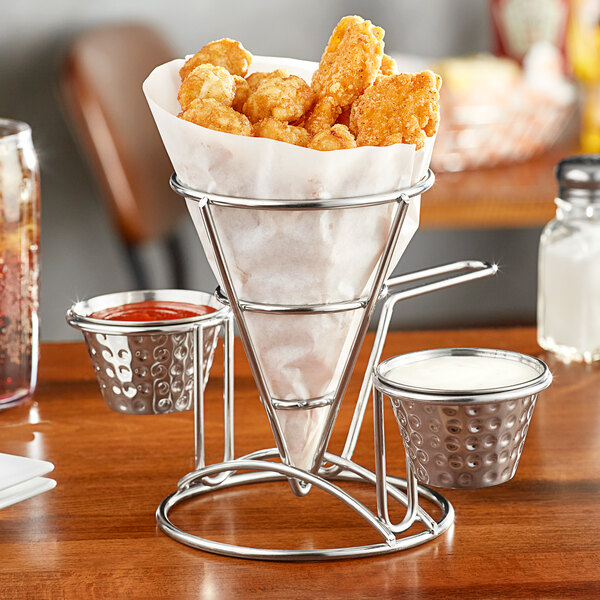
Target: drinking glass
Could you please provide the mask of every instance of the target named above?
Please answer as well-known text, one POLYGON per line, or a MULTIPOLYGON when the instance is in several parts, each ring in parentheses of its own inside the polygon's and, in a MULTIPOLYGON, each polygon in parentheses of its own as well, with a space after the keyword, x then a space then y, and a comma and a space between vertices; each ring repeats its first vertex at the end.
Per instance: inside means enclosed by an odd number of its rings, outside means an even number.
POLYGON ((36 386, 39 346, 39 322, 38 317, 40 201, 39 171, 37 157, 32 143, 31 128, 26 123, 0 118, 0 409, 16 405, 32 395, 36 386))

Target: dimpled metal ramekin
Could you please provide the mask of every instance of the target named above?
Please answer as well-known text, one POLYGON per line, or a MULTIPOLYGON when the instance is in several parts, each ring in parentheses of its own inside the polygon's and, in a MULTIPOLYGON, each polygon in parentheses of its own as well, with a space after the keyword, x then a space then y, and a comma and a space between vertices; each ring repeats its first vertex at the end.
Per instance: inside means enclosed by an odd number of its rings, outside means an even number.
POLYGON ((550 385, 552 376, 546 364, 539 359, 516 352, 476 348, 450 348, 416 352, 391 358, 380 364, 375 371, 374 386, 390 398, 394 412, 413 471, 420 482, 437 487, 473 489, 501 484, 511 479, 516 471, 534 409, 538 393, 550 385), (478 356, 515 360, 532 367, 537 375, 533 379, 516 385, 478 390, 444 391, 406 386, 391 380, 387 377, 391 370, 402 365, 444 356, 478 356))
POLYGON ((211 294, 197 291, 172 289, 123 292, 103 295, 75 303, 66 314, 67 322, 83 333, 105 403, 114 411, 132 414, 160 414, 183 411, 192 408, 195 372, 194 363, 194 332, 199 326, 202 330, 203 388, 207 383, 221 324, 230 310, 222 306, 211 294), (218 310, 205 315, 176 320, 154 321, 113 321, 90 318, 89 314, 112 307, 151 300, 178 302, 212 306, 218 310))

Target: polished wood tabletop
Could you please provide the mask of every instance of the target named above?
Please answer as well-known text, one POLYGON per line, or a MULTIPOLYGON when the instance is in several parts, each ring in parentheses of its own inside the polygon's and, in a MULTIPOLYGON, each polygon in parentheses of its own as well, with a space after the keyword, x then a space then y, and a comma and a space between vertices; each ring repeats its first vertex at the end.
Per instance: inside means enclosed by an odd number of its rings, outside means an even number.
POLYGON ((539 155, 525 161, 454 173, 436 173, 436 184, 422 197, 421 214, 421 227, 440 229, 509 228, 541 227, 553 218, 555 213, 554 199, 557 194, 558 188, 553 169, 559 161, 567 157, 582 153, 576 139, 576 131, 570 127, 562 140, 555 146, 539 155))
MULTIPOLYGON (((261 562, 212 555, 186 547, 165 536, 156 526, 155 511, 162 499, 175 490, 178 479, 193 468, 192 412, 157 416, 131 416, 110 412, 103 404, 84 344, 45 344, 42 349, 40 380, 34 400, 0 414, 0 451, 49 460, 55 464, 56 489, 0 511, 0 599, 174 598, 178 599, 285 598, 458 598, 462 600, 497 598, 600 598, 600 366, 565 365, 537 348, 534 329, 507 329, 392 333, 388 339, 385 356, 426 348, 456 346, 475 346, 513 349, 542 356, 555 375, 554 384, 539 398, 516 477, 503 485, 480 490, 440 490, 456 507, 455 525, 442 536, 418 548, 374 558, 311 563, 261 562)), ((194 533, 233 544, 310 548, 379 542, 377 535, 351 511, 317 489, 301 500, 293 496, 284 481, 227 490, 189 502, 173 510, 173 521, 194 533)), ((243 353, 236 347, 236 455, 273 445, 271 434, 243 353)), ((207 393, 207 443, 209 460, 218 461, 221 453, 219 363, 217 358, 207 393)), ((388 472, 403 474, 401 440, 390 410, 386 409, 388 472)), ((330 446, 339 453, 361 380, 354 376, 330 446)), ((373 469, 372 419, 368 410, 355 455, 356 462, 373 469)), ((351 484, 348 490, 373 507, 374 491, 369 485, 351 484)), ((364 369, 367 353, 364 349, 357 369, 364 369)))

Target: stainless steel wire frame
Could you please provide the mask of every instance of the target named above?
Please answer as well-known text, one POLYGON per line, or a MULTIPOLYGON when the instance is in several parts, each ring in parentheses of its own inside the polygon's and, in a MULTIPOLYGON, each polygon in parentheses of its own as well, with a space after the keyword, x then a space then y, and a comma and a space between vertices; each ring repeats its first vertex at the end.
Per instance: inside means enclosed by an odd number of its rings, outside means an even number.
MULTIPOLYGON (((245 316, 246 311, 269 312, 268 306, 259 307, 238 297, 211 209, 212 205, 251 210, 351 210, 359 207, 393 203, 396 205, 385 244, 378 262, 370 289, 361 303, 363 313, 337 388, 328 399, 316 399, 320 406, 325 402, 331 405, 318 447, 309 472, 318 473, 336 419, 377 300, 381 292, 406 215, 411 197, 418 196, 433 185, 436 176, 429 169, 427 174, 417 183, 407 188, 389 193, 341 199, 273 200, 234 198, 200 192, 183 185, 174 174, 171 178, 171 187, 182 196, 197 202, 208 238, 212 248, 218 273, 236 320, 242 341, 259 393, 260 398, 266 410, 277 447, 285 464, 293 463, 275 411, 275 407, 250 334, 245 316)), ((276 307, 287 312, 310 313, 327 311, 332 312, 357 308, 356 306, 336 307, 331 311, 329 305, 320 305, 276 307)), ((289 483, 294 495, 303 496, 309 492, 311 486, 300 480, 290 479, 289 483)), ((305 403, 300 408, 314 407, 314 403, 305 403)))
MULTIPOLYGON (((231 313, 222 321, 223 333, 223 397, 224 459, 224 463, 233 460, 235 455, 234 442, 234 340, 234 324, 231 313)), ((194 460, 195 471, 206 468, 205 451, 204 420, 204 388, 201 383, 204 379, 204 367, 205 363, 203 354, 204 344, 203 336, 205 327, 197 326, 194 330, 194 354, 196 358, 194 384, 193 402, 195 451, 194 460)), ((211 479, 205 479, 206 483, 217 484, 225 480, 228 476, 227 471, 211 479)))
MULTIPOLYGON (((410 197, 420 194, 432 185, 434 177, 432 171, 418 184, 383 199, 379 196, 364 200, 360 205, 395 201, 398 207, 393 218, 389 234, 376 271, 373 285, 368 296, 335 306, 323 305, 280 306, 245 302, 237 297, 210 210, 212 195, 198 193, 185 187, 173 176, 170 181, 174 190, 199 202, 202 216, 226 293, 217 290, 217 296, 230 305, 238 323, 243 344, 274 434, 278 450, 261 450, 246 456, 195 470, 180 480, 177 491, 162 502, 156 513, 158 525, 169 536, 189 546, 224 555, 265 560, 322 560, 375 555, 398 551, 423 543, 440 535, 451 526, 454 516, 453 507, 442 495, 418 483, 409 465, 406 480, 386 475, 382 397, 374 394, 375 474, 351 461, 366 407, 372 379, 372 368, 380 358, 393 308, 398 301, 496 273, 496 266, 476 261, 464 261, 391 279, 384 285, 384 278, 405 217, 410 197), (363 319, 344 369, 342 380, 332 401, 333 406, 312 469, 306 471, 290 465, 289 451, 279 429, 272 402, 247 329, 243 311, 274 312, 334 312, 359 308, 365 308, 363 319), (351 507, 385 538, 382 543, 350 547, 303 550, 290 550, 244 547, 212 541, 183 531, 170 521, 169 512, 173 506, 189 498, 240 485, 287 479, 295 495, 304 496, 314 484, 351 507), (386 302, 342 457, 325 452, 341 400, 345 392, 376 302, 385 295, 390 295, 386 302), (378 514, 374 515, 369 509, 331 481, 366 481, 376 486, 378 514), (410 282, 462 271, 467 273, 401 292, 390 293, 390 289, 410 282), (388 494, 406 507, 405 518, 396 525, 391 523, 388 511, 388 494), (419 496, 441 508, 442 515, 437 522, 418 505, 419 496), (419 533, 397 537, 418 521, 426 528, 419 533), (279 456, 283 458, 284 464, 266 460, 279 456), (324 466, 323 461, 330 462, 329 468, 324 466), (239 469, 252 473, 238 473, 239 469)), ((218 196, 214 204, 252 208, 329 208, 328 201, 285 202, 229 199, 218 196)), ((331 208, 351 208, 357 205, 353 199, 334 199, 331 208)), ((202 423, 201 417, 196 417, 196 423, 202 423)), ((233 429, 228 433, 233 438, 233 429)))

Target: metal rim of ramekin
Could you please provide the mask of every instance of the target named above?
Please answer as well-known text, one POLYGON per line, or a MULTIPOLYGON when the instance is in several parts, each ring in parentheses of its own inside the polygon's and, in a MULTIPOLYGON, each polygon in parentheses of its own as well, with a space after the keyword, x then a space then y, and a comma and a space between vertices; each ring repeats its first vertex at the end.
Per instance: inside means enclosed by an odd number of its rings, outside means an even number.
POLYGON ((97 296, 76 302, 67 312, 66 317, 67 322, 73 327, 86 332, 110 335, 130 335, 156 333, 174 333, 190 331, 196 324, 208 327, 222 323, 226 315, 230 312, 229 308, 220 304, 213 295, 203 291, 176 289, 147 289, 106 294, 97 296), (91 318, 90 314, 96 311, 123 305, 151 300, 182 302, 212 306, 216 311, 208 314, 181 319, 148 321, 114 321, 91 318))
POLYGON ((374 386, 388 396, 404 398, 411 400, 443 404, 447 403, 458 404, 483 403, 498 401, 507 401, 536 394, 548 387, 552 381, 552 375, 547 365, 540 359, 529 355, 513 351, 484 348, 440 348, 409 353, 393 357, 384 361, 375 369, 374 378, 374 386), (490 388, 441 391, 437 389, 415 387, 398 383, 387 378, 387 374, 396 367, 403 365, 444 356, 479 356, 512 360, 526 364, 536 370, 538 375, 530 380, 509 386, 490 388))

